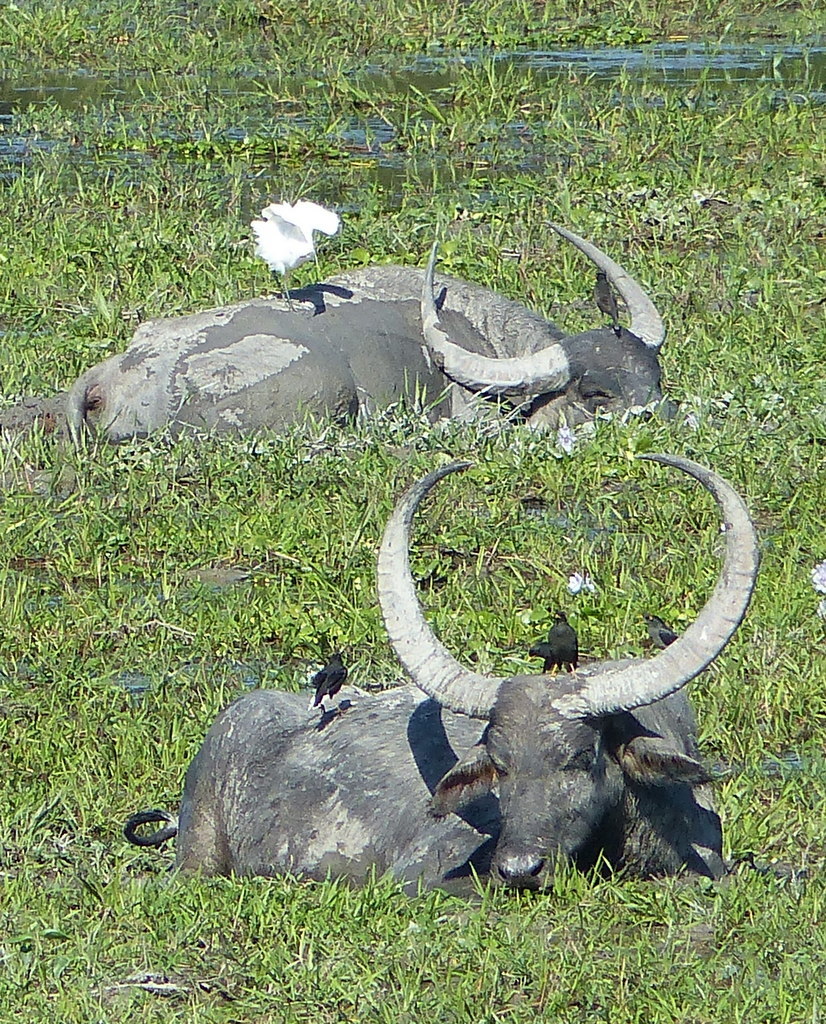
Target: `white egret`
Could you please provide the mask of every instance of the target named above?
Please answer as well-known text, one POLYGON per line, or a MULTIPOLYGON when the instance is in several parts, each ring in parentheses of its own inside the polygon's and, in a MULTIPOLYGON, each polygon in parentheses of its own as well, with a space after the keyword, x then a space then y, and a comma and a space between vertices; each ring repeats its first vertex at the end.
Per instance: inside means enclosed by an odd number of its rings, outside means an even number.
POLYGON ((273 203, 261 211, 262 220, 253 220, 250 224, 257 241, 255 253, 267 262, 270 269, 282 275, 284 296, 292 308, 287 282, 289 271, 315 255, 313 232, 318 231, 333 236, 339 229, 340 219, 337 213, 311 201, 300 200, 294 204, 286 203, 273 203))

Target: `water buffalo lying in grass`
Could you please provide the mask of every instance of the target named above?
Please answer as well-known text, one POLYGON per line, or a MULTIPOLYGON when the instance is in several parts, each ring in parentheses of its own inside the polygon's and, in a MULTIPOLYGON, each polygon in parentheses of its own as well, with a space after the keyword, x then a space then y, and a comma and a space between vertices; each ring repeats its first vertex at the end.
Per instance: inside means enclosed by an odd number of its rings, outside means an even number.
MULTIPOLYGON (((418 504, 436 482, 465 464, 443 467, 412 486, 400 500, 387 526, 378 559, 378 595, 393 648, 415 684, 357 698, 345 713, 308 718, 305 694, 258 690, 239 699, 219 715, 187 772, 179 818, 176 860, 181 869, 209 874, 334 876, 360 882, 373 870, 433 887, 475 870, 504 885, 547 888, 560 861, 587 867, 599 862, 645 877, 686 871, 718 878, 723 872, 720 821, 713 807, 708 775, 698 759, 694 716, 682 687, 715 660, 744 616, 757 571, 756 537, 747 510, 735 492, 715 474, 686 459, 658 455, 646 457, 678 468, 699 480, 717 499, 725 525, 725 562, 716 588, 692 626, 654 658, 595 663, 573 674, 516 676, 505 680, 475 674, 462 667, 434 637, 417 599, 408 561, 409 527, 418 504)), ((139 822, 175 819, 151 810, 129 820, 125 834, 133 839, 139 822)), ((175 834, 174 822, 157 837, 175 834)))
POLYGON ((624 410, 662 401, 661 378, 657 354, 665 336, 661 318, 641 287, 619 266, 585 240, 561 228, 555 228, 602 269, 627 304, 631 320, 629 330, 604 327, 568 335, 538 314, 485 288, 450 277, 439 277, 437 299, 433 293, 434 250, 427 272, 413 267, 379 266, 348 272, 293 294, 305 304, 293 310, 280 298, 257 299, 184 317, 148 322, 140 327, 124 353, 108 359, 84 373, 71 388, 67 404, 69 428, 77 441, 92 427, 113 441, 169 427, 176 431, 188 425, 209 430, 280 430, 309 416, 340 420, 403 400, 423 402, 433 417, 474 415, 494 397, 526 419, 556 425, 561 411, 574 423, 592 417, 597 411, 624 410))

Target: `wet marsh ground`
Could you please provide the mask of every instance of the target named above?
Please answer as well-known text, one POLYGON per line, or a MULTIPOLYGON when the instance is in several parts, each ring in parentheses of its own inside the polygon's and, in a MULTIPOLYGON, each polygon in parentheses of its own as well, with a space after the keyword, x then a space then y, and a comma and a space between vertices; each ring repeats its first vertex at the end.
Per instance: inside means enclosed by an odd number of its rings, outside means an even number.
MULTIPOLYGON (((320 274, 378 261, 420 263, 438 235, 444 268, 524 301, 572 329, 594 322, 591 269, 545 227, 553 219, 592 239, 645 283, 666 318, 665 388, 683 407, 675 422, 601 422, 566 455, 552 433, 428 426, 411 411, 347 429, 313 425, 282 438, 157 438, 75 456, 50 435, 0 438, 0 752, 0 1020, 48 1021, 573 1021, 809 1024, 822 1018, 826 945, 826 630, 809 572, 826 557, 826 80, 820 4, 590 7, 523 4, 308 5, 302 17, 271 4, 85 6, 21 1, 0 11, 0 389, 4 403, 61 390, 89 365, 123 348, 138 322, 269 292, 279 287, 252 253, 247 223, 269 199, 309 197, 339 209, 344 230, 319 246, 320 274), (447 647, 502 675, 532 667, 526 653, 561 605, 579 630, 581 648, 597 658, 648 651, 643 614, 656 611, 679 631, 692 621, 715 581, 720 556, 717 516, 700 489, 632 456, 651 449, 689 455, 728 477, 746 498, 761 534, 762 572, 747 620, 716 665, 691 685, 706 759, 717 766, 727 855, 808 869, 805 880, 741 870, 723 884, 598 880, 563 873, 548 895, 407 895, 386 879, 359 891, 291 879, 179 881, 167 873, 173 855, 129 848, 119 832, 126 815, 143 806, 177 807, 185 769, 218 709, 251 685, 298 688, 331 647, 348 647, 353 681, 390 683, 399 678, 374 599, 375 547, 394 500, 406 483, 446 459, 469 457, 477 468, 443 484, 420 515, 413 560, 430 618, 447 647), (569 596, 565 584, 573 571, 589 572, 598 590, 569 596)), ((316 274, 312 263, 295 271, 296 285, 316 274)))

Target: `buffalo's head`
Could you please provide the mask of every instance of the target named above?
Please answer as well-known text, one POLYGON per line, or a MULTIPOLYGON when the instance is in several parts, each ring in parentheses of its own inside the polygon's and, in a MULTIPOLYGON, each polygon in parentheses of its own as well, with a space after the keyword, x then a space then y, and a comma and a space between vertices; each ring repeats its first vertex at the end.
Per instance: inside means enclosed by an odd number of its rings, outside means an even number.
POLYGON ((463 388, 485 398, 502 397, 521 403, 520 413, 534 426, 583 423, 605 413, 656 409, 666 418, 673 416, 676 406, 663 396, 658 354, 665 338, 665 327, 656 307, 641 286, 622 267, 588 241, 560 226, 550 225, 590 259, 625 301, 631 321, 628 329, 612 325, 566 335, 535 314, 506 315, 497 327, 500 348, 521 354, 486 358, 455 343, 441 322, 434 294, 434 275, 437 247, 433 247, 425 275, 421 303, 423 333, 429 353, 445 375, 463 388))
POLYGON ((379 559, 379 597, 392 645, 416 685, 451 710, 488 720, 482 740, 450 769, 437 785, 433 797, 433 812, 443 816, 491 789, 499 791, 502 827, 492 865, 492 878, 500 883, 532 889, 547 886, 560 860, 588 867, 602 857, 621 865, 631 803, 651 812, 650 848, 634 853, 643 874, 687 868, 703 873, 719 874, 719 822, 701 792, 694 792, 710 779, 696 755, 696 731, 693 715, 681 688, 716 658, 741 621, 749 601, 758 565, 755 533, 745 505, 731 487, 712 472, 688 460, 664 455, 643 456, 676 467, 698 479, 716 498, 726 523, 726 559, 716 588, 694 623, 671 645, 651 659, 605 662, 554 677, 527 675, 503 679, 472 673, 459 664, 434 636, 423 615, 410 572, 408 554, 409 528, 416 506, 438 479, 468 464, 447 465, 411 487, 401 499, 386 529, 379 559), (689 820, 695 836, 672 838, 689 820))

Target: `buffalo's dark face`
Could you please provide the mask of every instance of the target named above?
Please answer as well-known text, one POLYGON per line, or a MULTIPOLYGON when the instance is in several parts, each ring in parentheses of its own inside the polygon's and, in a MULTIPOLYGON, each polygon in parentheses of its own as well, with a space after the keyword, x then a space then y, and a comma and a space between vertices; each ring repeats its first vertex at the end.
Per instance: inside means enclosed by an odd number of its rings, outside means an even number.
POLYGON ((518 888, 542 889, 550 886, 558 863, 572 863, 585 870, 602 860, 608 865, 620 862, 624 837, 622 820, 626 792, 630 787, 636 794, 651 788, 660 794, 666 786, 691 786, 709 782, 708 772, 681 745, 643 727, 634 713, 620 712, 599 718, 570 718, 560 713, 557 706, 563 696, 576 692, 578 676, 562 674, 556 677, 515 677, 502 685, 482 741, 468 752, 440 781, 431 800, 435 814, 443 815, 495 788, 500 802, 501 830, 491 865, 493 882, 518 888))
POLYGON ((607 769, 601 730, 597 724, 563 718, 550 707, 551 681, 534 677, 527 686, 518 678, 503 688, 482 742, 446 774, 437 787, 433 801, 435 813, 445 814, 492 787, 498 790, 502 827, 491 867, 492 878, 499 883, 522 888, 546 888, 559 860, 591 863, 594 838, 609 807, 616 801, 616 780, 607 769))
POLYGON ((490 871, 495 882, 520 888, 545 888, 552 879, 557 863, 572 861, 590 863, 593 844, 612 799, 600 731, 587 723, 552 719, 539 722, 534 720, 529 733, 519 732, 519 743, 514 743, 505 726, 493 722, 488 732, 486 748, 497 772, 502 828, 490 871))
POLYGON ((571 363, 571 380, 565 391, 536 397, 527 415, 532 424, 556 427, 561 422, 577 425, 609 413, 622 414, 631 409, 656 409, 663 418, 670 419, 676 414, 677 406, 663 396, 660 369, 656 352, 648 348, 630 332, 622 330, 619 336, 608 328, 568 337, 565 342, 571 363))

